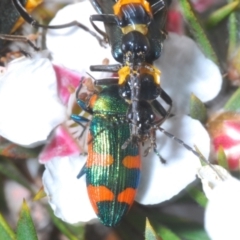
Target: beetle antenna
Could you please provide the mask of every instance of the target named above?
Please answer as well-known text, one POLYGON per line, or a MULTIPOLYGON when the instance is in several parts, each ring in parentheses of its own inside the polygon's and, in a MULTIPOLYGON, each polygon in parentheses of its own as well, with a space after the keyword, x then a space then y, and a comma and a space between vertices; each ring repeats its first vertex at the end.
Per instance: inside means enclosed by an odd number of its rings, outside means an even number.
POLYGON ((196 156, 199 158, 205 163, 218 175, 220 179, 224 180, 224 179, 221 175, 207 159, 199 152, 195 150, 191 147, 188 145, 183 141, 172 134, 168 132, 164 129, 160 127, 158 127, 159 130, 168 137, 175 141, 189 151, 190 151, 196 156))
POLYGON ((206 158, 199 152, 198 152, 188 145, 183 141, 172 134, 168 132, 164 129, 160 127, 157 128, 165 135, 175 141, 189 151, 191 151, 194 155, 203 160, 206 164, 210 164, 208 160, 206 160, 206 158))

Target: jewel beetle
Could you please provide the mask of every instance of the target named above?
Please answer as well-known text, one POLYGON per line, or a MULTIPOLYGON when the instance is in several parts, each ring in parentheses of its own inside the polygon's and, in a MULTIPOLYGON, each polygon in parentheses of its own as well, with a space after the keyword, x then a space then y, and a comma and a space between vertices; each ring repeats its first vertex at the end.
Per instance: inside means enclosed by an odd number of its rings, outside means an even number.
MULTIPOLYGON (((86 175, 87 189, 90 201, 95 212, 103 224, 107 226, 116 226, 122 218, 129 210, 135 198, 137 188, 139 183, 140 173, 140 165, 139 146, 128 145, 124 150, 122 147, 126 139, 130 138, 130 130, 128 122, 126 120, 126 112, 128 108, 128 104, 118 95, 118 85, 113 85, 109 87, 104 87, 99 94, 93 94, 87 103, 79 99, 77 101, 81 108, 93 115, 92 119, 90 123, 88 139, 88 155, 87 162, 83 170, 86 175)), ((76 115, 72 115, 72 119, 79 123, 85 122, 89 120, 81 116, 76 115)))

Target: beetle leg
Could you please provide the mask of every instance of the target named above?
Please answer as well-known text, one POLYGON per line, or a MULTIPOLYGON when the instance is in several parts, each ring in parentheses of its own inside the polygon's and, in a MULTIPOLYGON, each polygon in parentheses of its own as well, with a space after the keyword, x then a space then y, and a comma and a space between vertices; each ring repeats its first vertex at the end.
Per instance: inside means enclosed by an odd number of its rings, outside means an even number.
POLYGON ((152 11, 153 15, 154 15, 161 10, 166 6, 165 3, 165 1, 164 0, 160 0, 158 1, 152 5, 151 6, 152 11))
POLYGON ((34 44, 28 37, 19 35, 2 34, 1 34, 0 35, 0 39, 6 40, 9 41, 16 41, 25 42, 31 46, 35 51, 39 51, 40 49, 34 45, 34 44))
POLYGON ((99 44, 103 47, 107 46, 106 45, 106 43, 105 39, 102 38, 93 31, 89 29, 89 28, 77 21, 73 21, 66 24, 56 25, 43 25, 41 24, 30 16, 27 12, 25 8, 24 8, 19 0, 12 0, 13 3, 16 9, 25 21, 32 25, 33 27, 37 28, 39 27, 47 29, 59 29, 66 28, 74 26, 76 26, 82 29, 90 34, 98 40, 99 44))
POLYGON ((79 179, 85 174, 86 174, 86 162, 84 165, 77 176, 78 180, 79 179))
POLYGON ((90 66, 90 70, 92 71, 107 72, 113 72, 117 73, 121 67, 121 65, 119 64, 112 64, 110 65, 94 65, 90 66))
POLYGON ((106 42, 110 42, 108 40, 108 35, 100 29, 97 26, 94 22, 95 21, 100 21, 105 23, 105 24, 107 23, 112 24, 116 24, 117 26, 118 21, 115 15, 111 14, 98 14, 94 15, 91 15, 90 17, 90 21, 94 29, 103 37, 106 42))

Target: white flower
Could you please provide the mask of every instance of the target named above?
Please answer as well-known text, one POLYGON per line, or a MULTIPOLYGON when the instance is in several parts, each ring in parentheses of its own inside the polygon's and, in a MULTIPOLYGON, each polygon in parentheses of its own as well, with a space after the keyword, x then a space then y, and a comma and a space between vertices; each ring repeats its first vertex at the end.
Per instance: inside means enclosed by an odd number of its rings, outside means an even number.
MULTIPOLYGON (((190 96, 193 92, 201 101, 206 102, 212 100, 220 91, 222 83, 222 77, 218 67, 210 60, 206 58, 193 40, 185 36, 180 36, 173 33, 169 33, 166 40, 164 41, 163 50, 161 57, 153 63, 162 71, 161 80, 161 87, 167 92, 169 96, 173 98, 173 108, 172 112, 176 114, 188 114, 190 96)), ((96 78, 102 77, 102 74, 97 72, 90 72, 89 66, 102 64, 102 61, 106 58, 110 60, 110 64, 116 63, 111 54, 111 49, 101 47, 96 39, 87 32, 77 27, 48 31, 47 38, 47 45, 53 56, 53 60, 71 69, 81 72, 89 72, 96 78)), ((75 4, 69 5, 62 9, 58 13, 52 21, 51 25, 61 24, 75 20, 83 24, 93 31, 94 29, 89 21, 90 15, 97 14, 88 0, 75 4)), ((97 25, 104 31, 103 25, 100 21, 97 25)))
POLYGON ((240 234, 239 233, 240 206, 239 207, 240 197, 240 181, 234 178, 222 167, 218 165, 213 165, 211 166, 204 166, 199 169, 198 174, 201 180, 203 185, 203 189, 209 201, 206 207, 205 216, 205 228, 208 234, 212 240, 239 239, 240 234))
MULTIPOLYGON (((174 106, 174 113, 180 114, 167 120, 162 127, 179 138, 183 140, 192 147, 196 145, 207 159, 208 158, 210 146, 210 141, 206 131, 199 122, 181 114, 189 113, 188 108, 191 92, 204 101, 208 101, 215 97, 219 91, 221 87, 222 80, 220 72, 216 65, 205 57, 200 51, 194 42, 188 38, 170 34, 164 45, 164 50, 162 56, 154 63, 162 71, 161 82, 161 87, 173 98, 174 106)), ((136 200, 143 204, 156 204, 170 199, 181 191, 194 180, 200 165, 199 159, 195 155, 161 133, 157 130, 157 140, 158 150, 160 154, 168 163, 163 164, 155 153, 150 153, 147 157, 143 157, 141 152, 142 166, 141 178, 136 200)), ((96 216, 92 209, 87 195, 85 177, 79 179, 75 178, 88 158, 81 156, 77 157, 75 152, 66 154, 65 150, 58 155, 39 160, 45 163, 46 170, 43 177, 44 187, 50 199, 50 203, 56 215, 65 221, 72 223, 88 221, 96 216), (54 187, 51 185, 54 181, 54 187), (80 205, 87 206, 84 208, 80 205)), ((87 72, 90 65, 101 64, 104 58, 112 59, 109 49, 105 49, 100 46, 95 38, 88 33, 76 27, 69 29, 64 29, 60 31, 49 31, 47 37, 47 44, 53 55, 54 61, 62 63, 63 65, 80 72, 87 72)), ((76 20, 93 29, 89 22, 90 15, 95 13, 89 1, 85 1, 77 4, 69 5, 58 13, 56 17, 51 23, 51 25, 69 22, 76 20)), ((47 151, 42 154, 47 157, 47 151)), ((115 61, 110 60, 110 64, 115 61)))
MULTIPOLYGON (((75 70, 79 72, 90 72, 90 65, 101 65, 104 59, 108 59, 112 63, 116 63, 111 54, 110 48, 101 47, 96 38, 91 35, 79 27, 75 26, 73 27, 57 30, 49 30, 47 36, 47 48, 51 51, 53 59, 55 62, 63 64, 66 67, 75 70)), ((90 22, 90 15, 96 14, 95 10, 90 3, 90 1, 85 1, 78 3, 69 5, 59 11, 49 25, 57 25, 64 24, 68 22, 77 21, 83 24, 87 27, 92 31, 95 31, 90 22)), ((90 73, 97 78, 103 74, 95 72, 96 73, 90 73)), ((98 24, 99 28, 104 31, 103 23, 98 24)))
POLYGON ((49 202, 56 216, 69 223, 85 222, 97 217, 95 214, 88 198, 86 185, 85 176, 77 180, 77 176, 86 161, 86 157, 82 156, 68 156, 70 157, 55 158, 50 161, 45 165, 46 169, 43 176, 43 182, 45 191, 49 197, 49 202))
POLYGON ((34 145, 46 140, 51 130, 66 119, 66 111, 63 105, 61 104, 57 94, 57 82, 55 73, 51 63, 47 58, 28 58, 24 57, 9 63, 4 74, 0 75, 0 110, 1 114, 0 121, 0 135, 5 138, 15 143, 22 145, 34 145))
POLYGON ((161 78, 161 86, 173 99, 173 113, 178 114, 189 113, 189 103, 190 96, 193 92, 203 103, 209 101, 216 97, 221 88, 222 82, 222 77, 218 67, 210 60, 205 57, 193 40, 185 36, 180 36, 170 32, 166 41, 165 39, 162 55, 154 64, 159 67, 162 73, 161 78))
MULTIPOLYGON (((177 194, 182 190, 196 178, 197 169, 201 166, 197 157, 181 146, 158 131, 157 138, 158 150, 167 163, 163 164, 155 153, 150 153, 147 157, 143 157, 143 153, 141 153, 142 165, 140 183, 136 197, 136 201, 143 204, 156 204, 168 200, 177 194)), ((71 223, 84 222, 96 217, 91 207, 87 192, 87 188, 84 176, 77 180, 77 176, 87 159, 87 156, 82 156, 71 155, 53 158, 44 165, 46 169, 43 176, 44 189, 49 197, 49 201, 56 215, 65 221, 71 223)), ((186 116, 181 117, 174 117, 170 119, 163 124, 163 128, 181 138, 186 139, 186 143, 193 147, 195 143, 206 157, 209 155, 209 148, 210 144, 208 135, 199 122, 186 116)))

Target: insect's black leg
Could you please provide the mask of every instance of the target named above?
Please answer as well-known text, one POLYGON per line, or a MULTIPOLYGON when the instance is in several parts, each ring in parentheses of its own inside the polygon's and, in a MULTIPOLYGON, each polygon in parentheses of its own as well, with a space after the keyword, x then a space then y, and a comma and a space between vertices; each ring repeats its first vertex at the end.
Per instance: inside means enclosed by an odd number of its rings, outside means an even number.
POLYGON ((163 119, 160 120, 160 122, 155 123, 159 126, 167 119, 171 112, 172 106, 172 100, 168 94, 160 87, 158 88, 160 88, 160 92, 159 96, 164 100, 164 102, 168 104, 169 106, 168 110, 165 110, 165 109, 156 99, 151 102, 151 104, 158 113, 162 116, 163 116, 163 119))
POLYGON ((152 5, 151 6, 151 7, 153 14, 154 15, 161 10, 166 6, 165 3, 165 1, 164 0, 160 0, 158 1, 152 5))
POLYGON ((104 39, 106 42, 108 39, 108 38, 107 34, 97 27, 97 25, 93 22, 96 21, 100 21, 106 23, 112 24, 116 24, 116 26, 118 21, 115 15, 111 14, 101 14, 99 15, 91 15, 90 17, 90 21, 93 27, 104 39))
POLYGON ((161 115, 162 117, 161 119, 154 122, 155 127, 156 126, 158 126, 162 125, 165 120, 169 117, 171 109, 171 105, 167 111, 165 109, 157 100, 154 100, 151 102, 151 106, 157 111, 157 113, 161 115))
POLYGON ((9 41, 16 41, 25 42, 31 46, 35 51, 39 51, 40 49, 33 44, 29 39, 29 38, 25 36, 15 35, 4 34, 0 34, 0 39, 6 40, 9 41))
POLYGON ((156 99, 151 102, 151 106, 154 107, 154 108, 160 115, 164 117, 168 116, 168 111, 165 110, 165 109, 160 102, 159 103, 156 99))
POLYGON ((151 106, 155 109, 156 112, 162 116, 162 118, 161 119, 154 122, 154 126, 151 130, 150 135, 150 139, 151 143, 149 147, 145 150, 144 155, 147 156, 147 154, 153 150, 155 153, 159 158, 162 163, 166 163, 166 160, 162 158, 162 157, 158 151, 157 152, 156 136, 156 132, 155 128, 157 128, 162 125, 164 121, 168 118, 171 112, 172 105, 172 101, 171 99, 164 90, 161 89, 161 97, 169 106, 168 110, 165 109, 160 102, 159 103, 156 99, 151 102, 151 106))
POLYGON ((39 27, 49 29, 59 29, 66 28, 74 26, 76 26, 84 30, 96 38, 101 46, 105 46, 106 42, 106 41, 99 36, 93 31, 89 29, 89 28, 82 24, 77 21, 73 21, 69 23, 60 25, 48 25, 50 26, 43 25, 38 22, 30 16, 21 4, 19 0, 12 0, 13 3, 15 7, 19 13, 23 18, 23 19, 34 27, 39 27))
POLYGON ((172 100, 170 96, 160 87, 160 96, 168 105, 172 106, 172 100))
POLYGON ((113 78, 107 78, 95 80, 95 85, 97 86, 106 85, 104 86, 114 85, 118 84, 119 79, 117 78, 111 77, 113 78))
POLYGON ((86 174, 86 162, 84 165, 77 176, 78 180, 79 179, 85 174, 86 174))
MULTIPOLYGON (((90 66, 90 70, 93 71, 108 72, 112 72, 116 73, 121 67, 121 65, 119 64, 114 64, 112 65, 96 65, 90 66)), ((95 80, 95 85, 99 86, 100 85, 109 85, 118 84, 119 79, 115 77, 110 77, 112 78, 107 78, 95 80)))
POLYGON ((121 67, 121 65, 119 64, 113 64, 109 65, 94 65, 90 66, 90 70, 92 71, 105 72, 118 72, 121 67))

